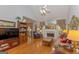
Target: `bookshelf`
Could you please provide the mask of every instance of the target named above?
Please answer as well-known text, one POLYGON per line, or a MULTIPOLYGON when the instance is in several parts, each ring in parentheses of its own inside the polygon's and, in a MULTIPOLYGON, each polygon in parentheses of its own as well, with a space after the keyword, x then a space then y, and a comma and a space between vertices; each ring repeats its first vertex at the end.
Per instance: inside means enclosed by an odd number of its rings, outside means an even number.
POLYGON ((22 44, 26 42, 27 42, 27 23, 18 21, 19 34, 19 38, 20 44, 22 44))

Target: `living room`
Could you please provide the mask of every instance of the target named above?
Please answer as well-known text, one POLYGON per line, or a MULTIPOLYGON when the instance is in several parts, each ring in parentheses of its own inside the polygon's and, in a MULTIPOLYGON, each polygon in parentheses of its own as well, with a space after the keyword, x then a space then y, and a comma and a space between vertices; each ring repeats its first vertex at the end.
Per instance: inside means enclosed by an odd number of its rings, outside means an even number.
POLYGON ((79 43, 78 41, 79 29, 79 15, 78 11, 79 9, 79 5, 0 5, 0 53, 3 54, 78 54, 79 52, 79 45, 78 47, 79 43))

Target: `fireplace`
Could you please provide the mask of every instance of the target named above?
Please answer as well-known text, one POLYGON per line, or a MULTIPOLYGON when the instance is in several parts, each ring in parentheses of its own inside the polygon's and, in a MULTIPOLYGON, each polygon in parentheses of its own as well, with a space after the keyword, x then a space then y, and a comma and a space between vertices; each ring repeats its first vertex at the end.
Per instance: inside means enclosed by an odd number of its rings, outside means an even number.
POLYGON ((43 34, 44 38, 55 38, 56 36, 56 30, 52 30, 46 29, 44 32, 44 36, 43 34))
POLYGON ((47 37, 54 37, 54 33, 47 33, 47 37))

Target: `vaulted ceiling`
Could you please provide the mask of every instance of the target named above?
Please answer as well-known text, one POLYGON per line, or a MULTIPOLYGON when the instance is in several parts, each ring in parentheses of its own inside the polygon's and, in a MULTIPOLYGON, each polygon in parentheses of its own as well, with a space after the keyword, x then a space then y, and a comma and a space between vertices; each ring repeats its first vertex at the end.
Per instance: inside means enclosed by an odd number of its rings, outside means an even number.
POLYGON ((3 18, 13 20, 13 21, 17 19, 14 19, 18 16, 21 17, 26 16, 24 17, 32 18, 34 20, 41 21, 48 20, 52 19, 53 20, 59 19, 68 18, 69 14, 68 16, 70 6, 68 5, 48 5, 47 7, 50 11, 50 13, 46 14, 48 15, 42 16, 40 12, 40 8, 41 8, 45 5, 1 5, 0 8, 0 18, 3 18))
POLYGON ((50 13, 46 14, 48 15, 42 16, 40 12, 40 8, 44 6, 42 5, 33 5, 31 6, 32 5, 29 6, 31 10, 29 10, 33 12, 32 13, 34 17, 33 19, 40 21, 48 20, 52 19, 52 20, 56 19, 54 20, 59 19, 67 19, 68 17, 69 10, 70 6, 68 5, 48 5, 47 7, 50 11, 50 13))

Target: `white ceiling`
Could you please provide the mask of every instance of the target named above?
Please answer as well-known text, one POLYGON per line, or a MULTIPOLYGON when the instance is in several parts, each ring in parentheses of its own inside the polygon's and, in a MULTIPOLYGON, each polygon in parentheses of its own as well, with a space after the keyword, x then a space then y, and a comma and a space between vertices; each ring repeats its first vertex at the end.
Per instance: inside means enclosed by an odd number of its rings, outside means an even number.
POLYGON ((68 15, 70 6, 68 5, 48 5, 47 7, 50 11, 50 13, 48 15, 44 16, 42 16, 40 12, 40 8, 44 6, 42 5, 34 5, 30 6, 32 5, 28 6, 32 9, 31 10, 33 13, 34 18, 33 19, 40 21, 42 21, 52 19, 52 20, 55 19, 59 19, 68 18, 68 15))
POLYGON ((53 20, 56 19, 54 20, 59 19, 62 18, 60 19, 67 18, 68 18, 69 14, 68 16, 70 6, 66 5, 48 5, 47 7, 50 11, 50 13, 48 15, 44 16, 42 16, 40 12, 40 8, 44 6, 42 5, 1 5, 0 8, 0 18, 10 19, 11 20, 12 18, 13 21, 17 19, 14 19, 18 16, 21 17, 25 16, 26 17, 31 18, 35 20, 42 21, 51 19, 53 20))

